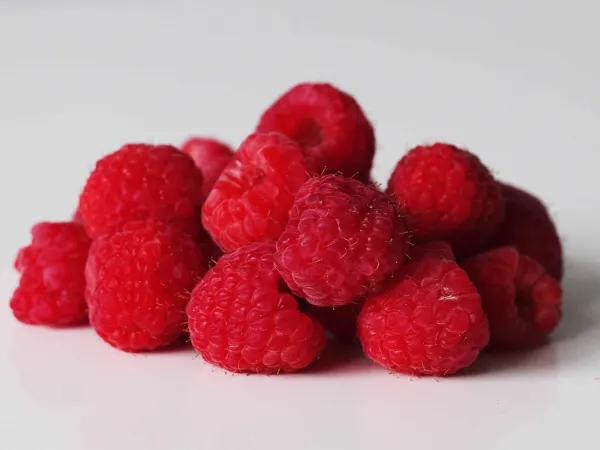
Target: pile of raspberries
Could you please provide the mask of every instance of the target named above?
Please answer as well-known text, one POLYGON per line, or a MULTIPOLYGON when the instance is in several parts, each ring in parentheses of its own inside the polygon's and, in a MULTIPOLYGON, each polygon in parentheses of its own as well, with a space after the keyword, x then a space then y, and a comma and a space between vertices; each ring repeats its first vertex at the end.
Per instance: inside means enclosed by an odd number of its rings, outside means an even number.
POLYGON ((104 342, 126 352, 150 351, 189 340, 205 361, 233 372, 272 373, 300 371, 319 358, 330 338, 361 346, 365 356, 389 370, 414 375, 448 376, 469 367, 482 351, 515 351, 540 346, 561 321, 561 279, 563 271, 561 241, 545 205, 532 194, 497 180, 476 155, 449 143, 416 146, 401 157, 383 191, 370 177, 376 145, 374 128, 355 99, 329 83, 302 83, 288 90, 263 113, 254 132, 234 151, 212 138, 190 138, 180 149, 169 145, 127 144, 98 161, 80 194, 79 205, 71 221, 58 223, 43 222, 33 226, 31 244, 19 251, 15 264, 21 280, 9 303, 16 318, 23 323, 58 327, 89 323, 104 342))

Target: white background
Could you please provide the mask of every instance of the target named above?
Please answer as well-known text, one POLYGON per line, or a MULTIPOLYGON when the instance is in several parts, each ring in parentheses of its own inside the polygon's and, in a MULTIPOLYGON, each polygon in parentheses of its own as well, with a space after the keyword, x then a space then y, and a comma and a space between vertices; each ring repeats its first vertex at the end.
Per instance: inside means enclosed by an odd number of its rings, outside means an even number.
POLYGON ((596 1, 341 1, 266 1, 0 0, 0 198, 2 207, 0 243, 0 450, 308 449, 464 449, 598 448, 598 409, 600 405, 600 239, 599 183, 600 151, 600 9, 596 1), (412 145, 444 139, 477 152, 499 178, 525 186, 547 200, 564 238, 567 261, 563 321, 551 344, 531 354, 481 360, 469 375, 437 380, 395 376, 363 360, 291 376, 233 376, 204 363, 192 350, 134 356, 111 349, 88 328, 56 331, 17 324, 7 305, 17 279, 10 266, 18 247, 29 242, 29 228, 35 221, 68 219, 77 202, 79 190, 97 158, 129 141, 179 143, 190 134, 212 134, 236 145, 252 130, 262 110, 290 85, 307 80, 332 81, 356 96, 377 128, 376 179, 385 182, 396 160, 412 145))

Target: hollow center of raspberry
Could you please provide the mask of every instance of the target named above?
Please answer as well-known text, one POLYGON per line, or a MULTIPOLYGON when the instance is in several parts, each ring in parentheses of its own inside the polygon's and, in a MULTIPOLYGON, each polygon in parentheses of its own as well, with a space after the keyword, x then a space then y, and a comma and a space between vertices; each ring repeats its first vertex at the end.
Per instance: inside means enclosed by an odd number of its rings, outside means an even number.
POLYGON ((313 120, 307 119, 301 123, 292 137, 299 145, 303 148, 313 147, 319 145, 323 140, 323 135, 321 127, 313 120))

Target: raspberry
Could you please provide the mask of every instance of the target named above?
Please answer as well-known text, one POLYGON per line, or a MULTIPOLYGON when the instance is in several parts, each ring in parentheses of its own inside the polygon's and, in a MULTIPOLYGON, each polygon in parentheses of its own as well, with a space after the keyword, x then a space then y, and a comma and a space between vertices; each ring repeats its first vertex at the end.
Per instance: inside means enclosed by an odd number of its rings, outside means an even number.
POLYGON ((191 290, 204 272, 202 256, 195 242, 178 228, 161 222, 149 221, 135 221, 125 224, 119 232, 105 234, 93 242, 86 268, 87 298, 90 311, 90 321, 99 336, 114 347, 131 352, 150 350, 173 343, 183 333, 186 320, 185 309, 191 290))
POLYGON ((535 259, 544 266, 549 275, 558 280, 562 278, 563 268, 562 245, 555 226, 544 204, 536 197, 518 188, 504 184, 500 184, 506 207, 505 219, 496 232, 492 247, 514 246, 522 253, 535 259))
POLYGON ((281 371, 290 372, 300 370, 317 358, 325 344, 325 332, 320 324, 299 311, 296 299, 284 289, 284 284, 275 269, 273 259, 274 245, 270 243, 256 243, 223 256, 196 287, 187 308, 191 342, 206 361, 234 372, 272 373, 281 371))
POLYGON ((504 247, 480 254, 463 262, 462 266, 478 289, 482 298, 484 308, 489 320, 491 336, 489 347, 502 350, 516 350, 534 347, 542 343, 545 336, 555 329, 561 318, 561 307, 562 291, 560 286, 552 277, 548 275, 537 261, 519 252, 513 247, 504 247))
POLYGON ((292 88, 275 101, 263 114, 257 127, 257 131, 262 132, 275 131, 283 133, 298 142, 306 154, 315 160, 317 173, 340 173, 348 177, 355 177, 364 182, 368 180, 375 150, 375 138, 373 128, 355 99, 348 94, 329 84, 321 83, 301 83, 292 88))
POLYGON ((277 268, 292 291, 316 306, 341 306, 376 289, 380 283, 390 277, 403 261, 408 243, 408 234, 396 203, 385 194, 354 180, 332 175, 309 179, 299 190, 286 229, 277 242, 277 250, 275 257, 277 268))
POLYGON ((368 298, 358 318, 358 334, 366 356, 390 370, 415 375, 431 375, 444 376, 452 374, 471 365, 488 342, 489 338, 488 322, 482 308, 480 296, 466 274, 454 261, 437 256, 433 253, 423 252, 424 256, 420 259, 414 259, 400 269, 386 290, 368 298))
POLYGON ((336 339, 343 343, 353 343, 357 341, 357 319, 362 307, 364 303, 364 299, 359 299, 343 306, 333 307, 318 307, 306 302, 305 310, 307 314, 319 321, 336 339))
POLYGON ((221 173, 232 158, 233 152, 230 147, 214 139, 198 137, 192 137, 185 142, 182 147, 182 151, 190 156, 194 161, 197 167, 203 174, 202 197, 206 198, 221 173))
POLYGON ((414 246, 409 251, 408 257, 412 260, 418 260, 430 257, 441 259, 446 259, 451 261, 455 261, 455 257, 452 249, 450 245, 443 241, 432 241, 432 242, 414 246))
POLYGON ((20 250, 15 262, 15 267, 21 274, 20 282, 11 299, 10 305, 16 318, 20 321, 29 324, 57 326, 77 325, 87 322, 87 308, 84 295, 85 289, 84 270, 89 248, 91 242, 82 225, 69 222, 59 223, 42 222, 36 225, 31 229, 32 241, 30 245, 20 250))
POLYGON ((241 144, 232 161, 221 174, 202 209, 202 221, 205 228, 217 244, 226 251, 231 251, 255 242, 275 240, 279 237, 285 227, 296 192, 309 176, 305 165, 306 161, 296 143, 283 135, 276 133, 256 133, 251 135, 241 144))
POLYGON ((128 221, 154 219, 176 224, 189 233, 196 234, 201 223, 197 217, 202 199, 202 175, 195 166, 191 158, 174 147, 166 145, 128 144, 97 162, 96 167, 89 177, 81 195, 79 207, 86 229, 93 239, 104 232, 114 230, 128 221))
POLYGON ((420 242, 443 240, 451 244, 456 255, 460 257, 472 253, 485 244, 504 215, 504 206, 500 190, 492 175, 475 155, 448 144, 437 143, 430 146, 419 146, 408 152, 398 163, 389 181, 387 192, 397 197, 407 213, 408 226, 415 234, 415 241, 420 242))

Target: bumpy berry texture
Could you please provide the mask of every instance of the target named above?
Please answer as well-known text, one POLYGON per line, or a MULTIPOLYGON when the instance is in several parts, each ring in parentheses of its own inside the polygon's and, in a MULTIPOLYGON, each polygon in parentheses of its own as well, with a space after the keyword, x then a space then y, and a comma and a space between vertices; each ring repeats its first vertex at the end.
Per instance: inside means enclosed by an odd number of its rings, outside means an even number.
POLYGON ((366 356, 390 370, 408 374, 444 376, 455 373, 471 365, 489 341, 488 323, 476 288, 462 269, 453 261, 425 251, 422 259, 414 259, 399 270, 391 284, 381 293, 369 297, 360 313, 358 321, 358 334, 366 356))
POLYGON ((354 343, 358 341, 357 334, 357 319, 364 303, 364 299, 358 299, 350 303, 336 307, 318 307, 306 302, 304 306, 304 311, 312 317, 319 321, 337 340, 343 343, 350 344, 354 343))
POLYGON ((196 287, 187 308, 190 336, 193 345, 205 360, 233 372, 271 373, 296 371, 305 367, 318 357, 325 344, 325 331, 319 323, 299 311, 296 299, 287 291, 281 278, 275 269, 273 259, 274 245, 270 243, 257 243, 223 256, 196 287))
POLYGON ((197 167, 203 174, 202 197, 206 198, 221 173, 233 157, 233 150, 225 144, 214 139, 199 137, 192 137, 185 142, 182 146, 182 151, 190 156, 194 161, 197 167))
POLYGON ((230 164, 224 170, 214 186, 202 209, 202 223, 215 242, 226 251, 231 251, 255 242, 274 241, 280 236, 289 218, 289 214, 296 192, 309 177, 308 170, 309 161, 305 158, 296 143, 280 133, 256 133, 249 136, 241 145, 230 164))
POLYGON ((387 192, 397 197, 406 212, 410 229, 415 233, 415 241, 420 242, 443 240, 451 244, 458 258, 470 254, 485 245, 504 216, 504 205, 500 190, 492 175, 475 155, 449 144, 437 143, 430 146, 419 146, 408 152, 398 163, 388 183, 387 192))
POLYGON ((87 322, 87 308, 85 300, 85 288, 84 271, 91 241, 82 225, 70 222, 58 223, 43 222, 36 225, 31 229, 32 241, 30 245, 20 250, 15 262, 15 267, 21 276, 19 284, 12 297, 10 305, 15 316, 19 321, 29 324, 56 326, 64 326, 81 324, 87 322))
POLYGON ((204 273, 204 261, 197 244, 177 227, 154 221, 136 221, 125 224, 119 232, 105 234, 93 242, 85 272, 87 285, 86 295, 89 307, 90 321, 99 336, 114 347, 130 352, 145 351, 168 345, 176 341, 184 330, 186 321, 185 308, 193 288, 204 273))
POLYGON ((309 179, 298 191, 286 229, 277 242, 275 258, 277 268, 292 291, 316 306, 341 306, 376 289, 381 283, 391 276, 404 260, 409 240, 404 220, 396 202, 388 196, 356 180, 330 175, 309 179))
POLYGON ((375 150, 375 137, 373 128, 355 99, 348 94, 329 84, 323 83, 301 83, 286 92, 265 111, 257 127, 257 131, 262 132, 276 131, 285 134, 299 143, 305 153, 315 160, 315 169, 317 174, 330 173, 338 173, 367 182, 372 164, 375 150))
POLYGON ((96 167, 89 177, 81 195, 79 208, 86 229, 93 239, 106 231, 113 231, 128 221, 152 219, 168 222, 178 226, 183 230, 194 235, 198 232, 200 222, 198 215, 202 199, 202 175, 190 157, 174 147, 166 145, 128 144, 97 162, 96 167))
POLYGON ((490 347, 501 350, 514 350, 530 348, 540 345, 546 336, 555 329, 561 318, 562 290, 557 281, 547 274, 537 261, 519 252, 514 247, 505 247, 480 254, 463 262, 462 266, 478 289, 482 298, 484 308, 489 320, 491 336, 490 347))
POLYGON ((506 212, 504 220, 498 229, 492 242, 494 247, 515 246, 520 252, 533 258, 544 266, 549 275, 558 280, 562 279, 563 267, 562 245, 557 230, 545 205, 537 198, 531 194, 510 185, 500 184, 502 194, 505 200, 506 212))

